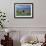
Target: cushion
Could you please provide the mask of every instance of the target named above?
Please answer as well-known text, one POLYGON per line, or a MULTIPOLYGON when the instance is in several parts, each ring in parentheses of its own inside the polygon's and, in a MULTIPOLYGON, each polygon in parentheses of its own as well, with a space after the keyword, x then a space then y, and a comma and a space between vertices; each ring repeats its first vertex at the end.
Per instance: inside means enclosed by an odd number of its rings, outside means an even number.
POLYGON ((37 37, 36 39, 35 36, 32 36, 24 35, 20 40, 21 43, 26 43, 30 42, 31 43, 35 41, 37 41, 37 37))

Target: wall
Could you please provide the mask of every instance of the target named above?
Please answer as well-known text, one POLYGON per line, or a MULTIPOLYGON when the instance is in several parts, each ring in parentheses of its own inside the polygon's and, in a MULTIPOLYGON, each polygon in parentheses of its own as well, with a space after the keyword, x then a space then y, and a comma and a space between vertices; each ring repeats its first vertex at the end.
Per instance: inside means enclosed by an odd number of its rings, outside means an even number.
MULTIPOLYGON (((0 0, 0 10, 3 10, 1 11, 6 12, 7 20, 10 20, 8 21, 10 22, 6 21, 5 23, 5 27, 8 27, 9 30, 9 28, 14 30, 17 31, 21 31, 20 34, 20 36, 25 34, 26 33, 27 35, 28 31, 30 34, 31 31, 46 31, 46 7, 45 3, 46 5, 46 0, 0 0), (23 2, 29 3, 33 3, 34 4, 33 7, 33 11, 34 13, 33 14, 34 18, 24 18, 26 19, 22 18, 17 18, 19 19, 15 18, 14 17, 14 3, 19 3, 17 2, 21 3, 20 2, 24 3, 23 2), (22 32, 25 31, 27 32, 22 32), (13 27, 13 28, 12 29, 12 27, 13 27)), ((17 34, 16 33, 16 35, 17 35, 17 34)), ((45 33, 46 33, 46 32, 45 32, 45 33)))
POLYGON ((5 26, 8 27, 46 27, 46 20, 45 22, 46 18, 46 7, 45 3, 46 5, 46 0, 0 0, 0 10, 1 10, 5 12, 6 12, 7 19, 10 21, 6 23, 5 26), (32 18, 24 18, 26 19, 22 18, 17 18, 19 19, 15 18, 14 17, 14 3, 19 3, 17 2, 21 3, 20 2, 24 3, 22 2, 29 3, 33 3, 34 4, 33 7, 33 11, 34 13, 33 14, 34 18, 30 19, 32 18))

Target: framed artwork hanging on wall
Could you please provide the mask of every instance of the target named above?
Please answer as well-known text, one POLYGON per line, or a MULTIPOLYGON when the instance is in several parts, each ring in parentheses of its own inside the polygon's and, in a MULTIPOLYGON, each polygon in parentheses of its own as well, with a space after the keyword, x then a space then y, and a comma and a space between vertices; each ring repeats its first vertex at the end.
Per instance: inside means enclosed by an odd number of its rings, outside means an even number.
POLYGON ((14 18, 32 18, 33 16, 33 3, 14 3, 14 18))

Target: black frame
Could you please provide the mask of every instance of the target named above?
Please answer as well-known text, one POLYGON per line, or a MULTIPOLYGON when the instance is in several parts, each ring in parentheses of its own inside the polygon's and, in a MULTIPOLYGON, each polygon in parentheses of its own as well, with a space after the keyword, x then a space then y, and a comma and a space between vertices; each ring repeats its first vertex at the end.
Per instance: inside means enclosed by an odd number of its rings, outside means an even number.
POLYGON ((33 3, 14 3, 14 18, 33 18, 33 3), (32 4, 32 17, 16 17, 15 14, 15 5, 17 4, 32 4))

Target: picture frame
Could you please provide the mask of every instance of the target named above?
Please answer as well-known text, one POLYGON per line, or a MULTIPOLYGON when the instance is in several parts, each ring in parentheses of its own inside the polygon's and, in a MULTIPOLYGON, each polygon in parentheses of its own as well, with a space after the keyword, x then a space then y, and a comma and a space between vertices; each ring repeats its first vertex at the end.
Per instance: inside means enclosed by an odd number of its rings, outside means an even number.
POLYGON ((33 18, 33 3, 14 3, 14 18, 33 18))

